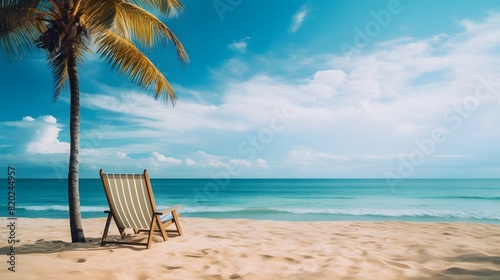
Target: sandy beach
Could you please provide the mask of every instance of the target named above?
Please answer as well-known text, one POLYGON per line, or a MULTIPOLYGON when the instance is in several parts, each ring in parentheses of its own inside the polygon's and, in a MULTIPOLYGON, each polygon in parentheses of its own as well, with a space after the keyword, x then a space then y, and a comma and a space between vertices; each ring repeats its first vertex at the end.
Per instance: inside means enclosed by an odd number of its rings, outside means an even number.
MULTIPOLYGON (((103 218, 84 220, 84 228, 88 243, 70 244, 68 221, 63 219, 36 219, 20 218, 16 221, 15 236, 17 242, 15 252, 15 272, 9 271, 8 220, 1 217, 2 227, 0 245, 3 258, 0 279, 230 279, 500 279, 500 225, 464 223, 353 222, 288 222, 222 219, 180 218, 185 234, 180 237, 172 235, 165 243, 158 236, 150 251, 137 246, 119 245, 108 245, 100 248, 100 239, 105 222, 103 218)), ((113 235, 118 231, 113 224, 113 235)), ((142 235, 129 238, 143 238, 142 235)))

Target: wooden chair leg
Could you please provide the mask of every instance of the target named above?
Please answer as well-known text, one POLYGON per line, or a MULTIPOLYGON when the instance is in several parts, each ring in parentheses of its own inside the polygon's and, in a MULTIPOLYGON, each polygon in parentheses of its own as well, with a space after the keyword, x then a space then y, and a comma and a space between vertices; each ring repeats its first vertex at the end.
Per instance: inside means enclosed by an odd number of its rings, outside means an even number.
POLYGON ((179 222, 178 215, 175 209, 172 213, 172 214, 174 221, 176 227, 178 232, 179 236, 182 236, 183 235, 181 227, 179 222))
POLYGON ((111 212, 109 212, 108 215, 104 230, 103 235, 101 241, 101 246, 103 246, 107 243, 105 241, 107 237, 112 216, 111 212))
POLYGON ((166 227, 164 227, 163 222, 162 224, 161 218, 158 214, 156 217, 156 222, 160 232, 162 236, 164 241, 167 241, 168 239, 168 237, 166 233, 166 227))
POLYGON ((124 239, 126 235, 125 230, 126 229, 121 229, 119 228, 120 235, 122 239, 124 239))
POLYGON ((155 231, 156 223, 156 217, 157 216, 153 215, 150 226, 149 232, 148 239, 146 247, 146 249, 150 249, 153 237, 155 231))

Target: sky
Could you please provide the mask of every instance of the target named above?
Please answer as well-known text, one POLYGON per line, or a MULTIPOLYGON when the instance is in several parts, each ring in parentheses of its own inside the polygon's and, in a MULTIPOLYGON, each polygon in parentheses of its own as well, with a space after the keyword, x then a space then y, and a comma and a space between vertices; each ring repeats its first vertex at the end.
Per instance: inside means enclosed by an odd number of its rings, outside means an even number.
MULTIPOLYGON (((184 0, 185 10, 174 18, 161 18, 182 42, 190 57, 190 62, 186 67, 178 62, 173 44, 161 45, 145 52, 172 84, 178 98, 175 106, 158 101, 116 72, 96 55, 87 56, 79 71, 81 98, 81 134, 79 172, 81 178, 97 178, 101 168, 110 173, 139 173, 146 168, 156 178, 382 178, 390 180, 414 178, 498 178, 500 173, 500 7, 500 1, 363 0, 296 0, 280 1, 258 0, 184 0)), ((16 62, 0 60, 0 162, 7 177, 7 166, 15 166, 18 178, 66 178, 69 158, 69 91, 68 86, 53 103, 53 80, 41 49, 16 62)))

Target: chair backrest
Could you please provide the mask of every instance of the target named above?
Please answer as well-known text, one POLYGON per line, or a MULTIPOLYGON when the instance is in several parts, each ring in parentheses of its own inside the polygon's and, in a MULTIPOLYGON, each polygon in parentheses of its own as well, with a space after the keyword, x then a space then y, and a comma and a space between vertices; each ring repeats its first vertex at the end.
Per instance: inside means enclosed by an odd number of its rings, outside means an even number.
POLYGON ((156 212, 156 208, 149 177, 146 169, 143 174, 106 174, 100 169, 100 175, 105 191, 109 206, 116 223, 119 228, 126 228, 149 229, 153 213, 156 212))

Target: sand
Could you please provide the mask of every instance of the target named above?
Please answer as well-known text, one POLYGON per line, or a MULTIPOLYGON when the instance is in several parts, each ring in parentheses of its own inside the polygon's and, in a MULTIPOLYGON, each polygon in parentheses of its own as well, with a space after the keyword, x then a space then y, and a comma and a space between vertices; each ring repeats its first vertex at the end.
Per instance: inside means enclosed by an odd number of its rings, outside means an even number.
MULTIPOLYGON (((351 222, 286 222, 224 219, 180 218, 185 234, 180 237, 172 235, 165 243, 158 237, 149 251, 138 246, 120 245, 99 246, 105 219, 84 219, 84 228, 88 243, 70 243, 68 220, 19 218, 16 222, 15 237, 17 241, 15 253, 15 272, 9 271, 9 220, 0 217, 0 244, 2 259, 0 263, 0 279, 222 279, 500 279, 500 225, 464 223, 351 222)), ((117 231, 113 223, 111 234, 116 235, 117 231)), ((130 238, 143 238, 142 234, 130 238)))

